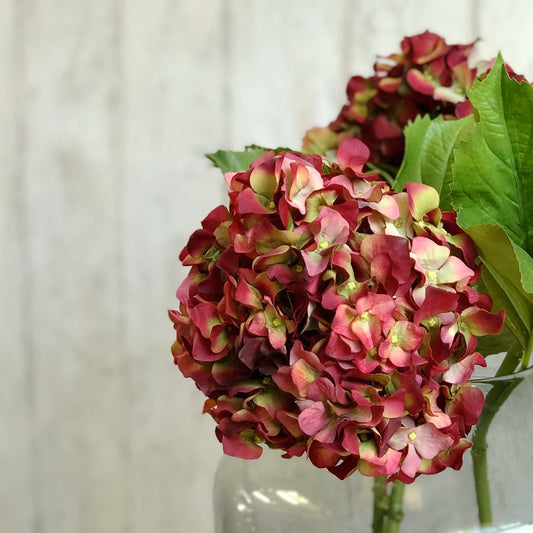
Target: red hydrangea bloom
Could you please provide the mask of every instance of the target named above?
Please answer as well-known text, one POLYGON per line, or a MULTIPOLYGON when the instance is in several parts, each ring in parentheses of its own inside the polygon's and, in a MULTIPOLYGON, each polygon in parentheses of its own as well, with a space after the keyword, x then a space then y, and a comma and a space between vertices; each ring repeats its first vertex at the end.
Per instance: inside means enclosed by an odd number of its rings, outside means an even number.
POLYGON ((404 192, 394 193, 377 175, 363 172, 370 151, 360 140, 346 139, 338 150, 338 163, 331 164, 321 157, 292 152, 266 153, 243 172, 225 174, 229 187, 229 208, 219 206, 208 215, 180 254, 181 261, 192 269, 176 293, 181 302, 179 310, 169 312, 177 334, 172 350, 176 364, 206 394, 205 410, 217 423, 216 433, 226 453, 251 460, 262 453, 262 444, 284 451, 284 458, 307 453, 312 463, 342 478, 357 470, 366 475, 383 476, 409 482, 421 473, 435 473, 447 467, 460 468, 464 451, 470 446, 465 437, 477 420, 484 401, 483 394, 468 382, 475 366, 486 364, 476 349, 477 336, 499 332, 504 313, 492 314, 490 298, 471 287, 480 274, 472 241, 456 226, 453 214, 439 211, 437 191, 422 184, 409 184, 404 192))
MULTIPOLYGON (((303 143, 303 150, 308 153, 324 153, 331 149, 336 149, 345 137, 359 138, 371 148, 371 162, 395 168, 399 168, 404 152, 403 128, 418 115, 428 114, 433 118, 441 114, 447 119, 458 118, 471 114, 472 110, 466 94, 475 80, 483 78, 491 68, 491 63, 480 62, 474 67, 469 66, 468 59, 475 43, 464 45, 449 45, 438 35, 427 31, 424 33, 404 38, 401 44, 401 52, 378 59, 374 66, 374 73, 371 77, 354 76, 349 81, 346 90, 348 101, 342 108, 336 119, 324 128, 313 128, 306 133, 303 143)), ((517 75, 508 67, 509 74, 521 82, 525 77, 517 75)))

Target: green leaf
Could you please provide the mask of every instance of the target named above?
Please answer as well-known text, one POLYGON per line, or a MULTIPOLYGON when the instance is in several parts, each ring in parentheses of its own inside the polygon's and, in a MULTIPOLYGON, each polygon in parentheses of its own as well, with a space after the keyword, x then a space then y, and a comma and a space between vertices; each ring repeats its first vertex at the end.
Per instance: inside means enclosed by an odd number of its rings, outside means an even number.
POLYGON ((445 120, 440 116, 432 120, 426 115, 422 117, 417 117, 415 121, 409 124, 405 130, 406 144, 405 156, 394 186, 395 191, 402 190, 406 183, 411 182, 423 183, 434 187, 439 193, 441 198, 440 203, 441 209, 448 211, 451 207, 450 190, 449 185, 452 180, 452 173, 451 164, 453 156, 453 150, 458 136, 463 128, 473 120, 471 116, 458 120, 445 120))
POLYGON ((500 353, 508 352, 511 347, 517 346, 517 340, 510 330, 505 325, 500 333, 496 335, 488 335, 480 337, 478 339, 476 347, 476 351, 478 351, 485 357, 500 353))
POLYGON ((251 145, 246 147, 244 151, 228 151, 220 150, 214 153, 206 154, 206 157, 214 163, 214 166, 220 168, 223 173, 230 172, 239 172, 248 170, 251 163, 269 151, 269 149, 253 145, 251 145))
POLYGON ((393 186, 394 190, 398 192, 404 189, 406 183, 412 182, 421 183, 425 183, 420 172, 420 163, 423 156, 421 148, 424 143, 425 136, 430 126, 431 122, 429 115, 417 116, 414 122, 409 122, 404 130, 405 140, 405 146, 404 157, 393 186))
POLYGON ((502 227, 497 225, 476 225, 465 230, 475 243, 482 262, 482 274, 481 281, 491 295, 496 309, 504 308, 506 312, 506 325, 523 347, 526 347, 533 325, 533 258, 513 242, 502 227))
MULTIPOLYGON (((454 206, 459 213, 457 221, 462 228, 483 224, 502 225, 512 241, 531 256, 533 252, 533 87, 526 83, 519 83, 509 78, 500 55, 485 80, 476 82, 468 94, 474 109, 475 122, 461 131, 456 144, 455 161, 452 166, 454 180, 451 186, 454 206)), ((526 278, 531 274, 525 272, 526 278)))

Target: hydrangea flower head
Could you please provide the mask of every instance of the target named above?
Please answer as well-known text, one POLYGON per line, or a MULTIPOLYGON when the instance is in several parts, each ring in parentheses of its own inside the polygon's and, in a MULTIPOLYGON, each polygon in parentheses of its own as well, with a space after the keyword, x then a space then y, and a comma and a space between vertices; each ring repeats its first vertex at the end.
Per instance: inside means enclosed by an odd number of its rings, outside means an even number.
MULTIPOLYGON (((409 482, 422 473, 436 473, 447 467, 459 468, 469 444, 465 437, 476 422, 484 401, 483 394, 468 382, 475 366, 486 362, 476 350, 477 336, 499 332, 504 313, 491 314, 491 299, 472 288, 479 275, 474 245, 457 227, 452 213, 440 213, 436 190, 422 184, 409 184, 404 192, 395 193, 375 174, 364 172, 371 151, 360 140, 348 138, 339 145, 338 162, 332 164, 320 156, 291 152, 269 152, 253 162, 247 171, 225 174, 229 189, 229 207, 216 207, 192 236, 179 258, 191 270, 177 292, 181 307, 169 313, 177 334, 172 354, 183 375, 192 378, 207 397, 204 409, 217 422, 216 433, 226 454, 249 459, 261 456, 263 445, 284 451, 284 457, 307 455, 313 464, 343 478, 355 471, 409 482)), ((442 57, 438 41, 430 48, 417 42, 403 53, 417 60, 442 57)))
MULTIPOLYGON (((346 87, 347 102, 329 126, 312 128, 305 134, 302 150, 309 153, 325 153, 329 150, 336 149, 344 138, 353 137, 360 139, 371 148, 371 162, 392 169, 399 169, 404 153, 404 127, 418 115, 443 116, 447 119, 461 118, 473 112, 466 94, 476 80, 485 77, 491 66, 491 62, 480 62, 473 66, 469 66, 469 58, 475 43, 450 45, 439 35, 427 32, 402 39, 400 52, 379 58, 374 67, 374 73, 371 77, 353 76, 346 87)), ((525 78, 514 73, 511 68, 507 67, 509 74, 519 82, 525 78)))

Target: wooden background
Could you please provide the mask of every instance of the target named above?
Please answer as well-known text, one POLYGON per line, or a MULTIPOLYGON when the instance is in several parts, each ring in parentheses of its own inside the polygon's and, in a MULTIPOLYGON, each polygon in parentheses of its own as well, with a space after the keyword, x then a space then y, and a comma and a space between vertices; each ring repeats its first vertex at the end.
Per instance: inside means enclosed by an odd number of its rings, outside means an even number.
POLYGON ((479 56, 490 57, 500 49, 515 69, 533 78, 532 28, 533 4, 527 0, 380 0, 22 0, 0 0, 0 296, 0 532, 5 533, 131 533, 212 532, 211 486, 221 451, 210 419, 201 415, 202 395, 174 369, 170 354, 173 332, 165 311, 175 306, 174 291, 186 272, 178 266, 177 254, 205 214, 224 199, 223 180, 202 154, 222 147, 237 149, 248 143, 297 147, 306 128, 329 123, 344 101, 344 85, 352 73, 369 74, 375 55, 398 51, 401 37, 429 29, 442 33, 448 41, 465 43, 480 37, 479 56))

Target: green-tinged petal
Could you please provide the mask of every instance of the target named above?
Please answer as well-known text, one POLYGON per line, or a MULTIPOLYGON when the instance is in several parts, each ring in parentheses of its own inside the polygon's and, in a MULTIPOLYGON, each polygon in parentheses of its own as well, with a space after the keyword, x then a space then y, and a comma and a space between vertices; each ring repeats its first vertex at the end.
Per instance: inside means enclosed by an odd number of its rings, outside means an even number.
POLYGON ((408 183, 406 186, 406 190, 408 195, 409 209, 414 219, 418 221, 422 220, 423 216, 427 213, 439 207, 439 203, 440 199, 437 190, 430 186, 420 183, 408 183))
POLYGON ((278 187, 279 179, 270 169, 264 168, 261 164, 259 166, 253 169, 250 175, 250 185, 255 192, 261 195, 272 198, 272 196, 278 187))

